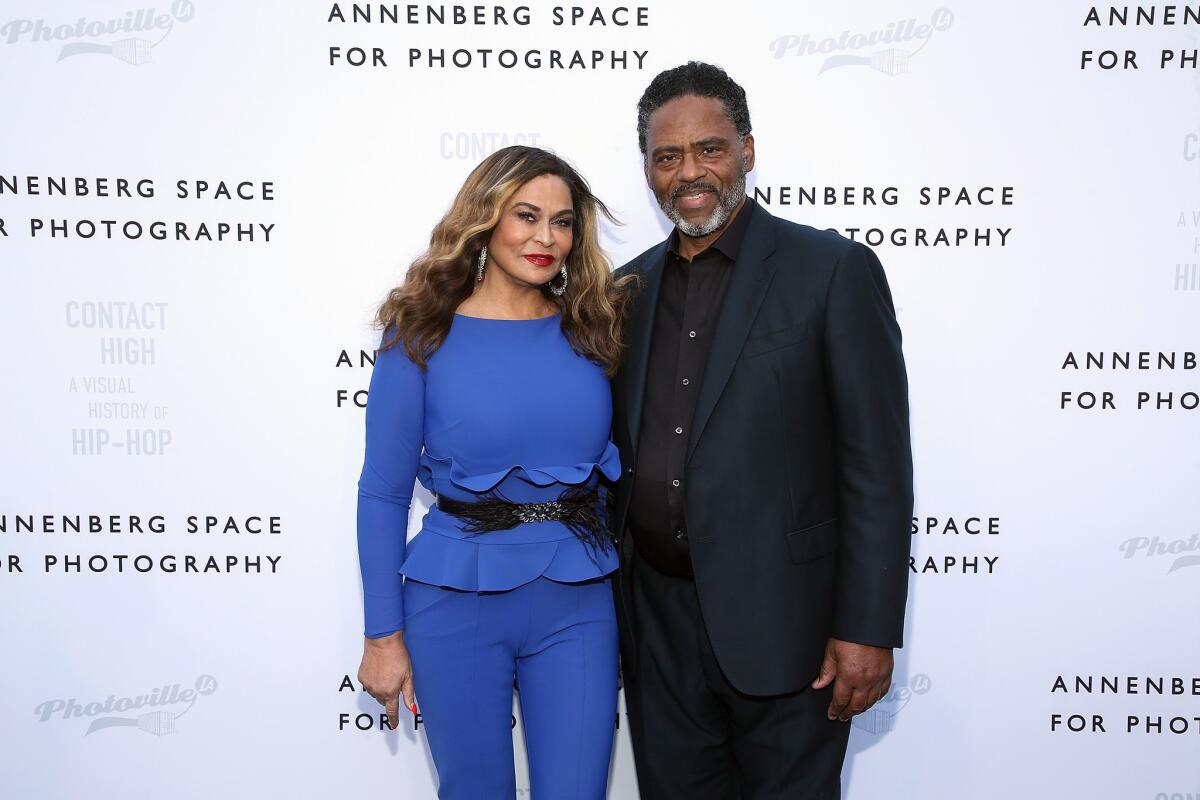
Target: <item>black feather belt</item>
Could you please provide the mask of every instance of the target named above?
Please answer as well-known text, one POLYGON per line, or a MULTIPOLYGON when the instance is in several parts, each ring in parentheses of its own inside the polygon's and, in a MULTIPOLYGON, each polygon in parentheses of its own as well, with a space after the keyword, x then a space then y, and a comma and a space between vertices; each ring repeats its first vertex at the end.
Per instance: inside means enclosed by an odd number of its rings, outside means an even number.
POLYGON ((522 523, 542 521, 557 521, 562 523, 589 548, 607 552, 612 545, 612 540, 603 516, 600 496, 596 488, 570 487, 556 500, 534 503, 514 503, 494 493, 472 503, 437 495, 437 508, 464 521, 464 532, 481 533, 511 529, 522 523))

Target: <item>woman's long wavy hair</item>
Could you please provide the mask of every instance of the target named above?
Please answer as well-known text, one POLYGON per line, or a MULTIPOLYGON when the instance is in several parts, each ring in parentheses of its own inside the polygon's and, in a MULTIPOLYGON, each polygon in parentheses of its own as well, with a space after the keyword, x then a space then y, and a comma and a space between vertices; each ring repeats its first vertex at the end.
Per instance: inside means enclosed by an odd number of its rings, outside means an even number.
POLYGON ((585 179, 563 159, 545 150, 526 146, 508 146, 488 156, 471 172, 445 216, 433 229, 428 250, 411 264, 403 284, 392 289, 376 313, 375 324, 386 332, 381 351, 402 342, 410 359, 423 368, 448 335, 456 308, 473 293, 477 258, 514 194, 529 180, 546 174, 560 177, 570 190, 575 218, 572 247, 566 261, 570 281, 565 295, 555 296, 545 289, 546 297, 558 307, 562 315, 561 328, 575 351, 603 367, 610 378, 615 372, 624 345, 623 328, 627 295, 624 278, 619 284, 613 280, 610 263, 599 246, 599 214, 617 223, 610 211, 591 191, 585 179))

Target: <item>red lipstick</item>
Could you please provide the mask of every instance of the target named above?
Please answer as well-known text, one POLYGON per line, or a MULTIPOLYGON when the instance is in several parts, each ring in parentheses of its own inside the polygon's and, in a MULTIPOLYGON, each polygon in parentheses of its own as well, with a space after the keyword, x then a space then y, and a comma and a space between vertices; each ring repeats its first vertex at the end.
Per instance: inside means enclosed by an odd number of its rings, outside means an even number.
POLYGON ((551 255, 538 253, 540 254, 527 254, 523 256, 526 260, 535 265, 541 267, 546 267, 553 263, 554 259, 551 255))

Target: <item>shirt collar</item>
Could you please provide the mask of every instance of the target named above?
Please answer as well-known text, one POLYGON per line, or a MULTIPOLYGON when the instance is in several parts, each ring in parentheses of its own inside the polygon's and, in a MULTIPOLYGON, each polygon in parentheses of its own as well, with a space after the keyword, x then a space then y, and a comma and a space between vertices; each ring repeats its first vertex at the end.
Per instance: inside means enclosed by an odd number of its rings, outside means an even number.
MULTIPOLYGON (((747 196, 744 204, 734 219, 716 241, 703 251, 698 256, 713 250, 717 251, 728 258, 732 262, 736 262, 751 217, 756 205, 755 201, 751 197, 747 196)), ((668 242, 668 251, 679 258, 679 232, 677 228, 672 230, 668 242)))

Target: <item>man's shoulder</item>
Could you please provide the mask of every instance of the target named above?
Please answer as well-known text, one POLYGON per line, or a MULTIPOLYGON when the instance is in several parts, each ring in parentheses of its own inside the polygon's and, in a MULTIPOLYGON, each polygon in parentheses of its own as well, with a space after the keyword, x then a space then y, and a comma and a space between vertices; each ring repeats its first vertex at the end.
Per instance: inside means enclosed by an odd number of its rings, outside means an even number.
POLYGON ((627 275, 644 273, 654 266, 653 260, 651 256, 654 252, 660 250, 664 243, 660 242, 649 247, 641 253, 628 261, 614 271, 614 276, 619 279, 627 275))
POLYGON ((865 246, 831 229, 820 229, 776 216, 769 215, 775 230, 777 249, 788 251, 802 250, 808 258, 837 260, 847 253, 865 246))

